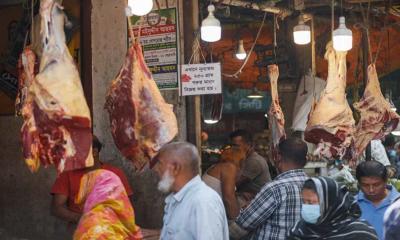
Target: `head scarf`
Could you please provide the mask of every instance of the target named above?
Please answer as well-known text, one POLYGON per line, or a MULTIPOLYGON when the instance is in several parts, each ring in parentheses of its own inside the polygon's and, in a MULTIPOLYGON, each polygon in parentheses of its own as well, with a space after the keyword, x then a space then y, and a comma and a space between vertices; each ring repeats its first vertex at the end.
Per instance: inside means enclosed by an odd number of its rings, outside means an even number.
POLYGON ((140 229, 135 223, 134 212, 124 187, 119 177, 112 172, 102 169, 89 172, 82 177, 79 192, 75 200, 76 204, 84 204, 83 215, 80 220, 77 228, 74 234, 74 240, 86 240, 99 239, 97 240, 108 239, 135 240, 142 239, 142 235, 140 229))
POLYGON ((289 239, 293 240, 308 239, 337 240, 335 239, 346 240, 357 240, 364 239, 373 240, 378 239, 374 229, 365 222, 358 220, 361 215, 361 211, 353 196, 348 192, 345 186, 340 186, 332 179, 325 177, 317 177, 306 180, 311 181, 315 184, 317 193, 319 200, 321 214, 316 224, 310 224, 301 219, 290 231, 289 235, 289 239))

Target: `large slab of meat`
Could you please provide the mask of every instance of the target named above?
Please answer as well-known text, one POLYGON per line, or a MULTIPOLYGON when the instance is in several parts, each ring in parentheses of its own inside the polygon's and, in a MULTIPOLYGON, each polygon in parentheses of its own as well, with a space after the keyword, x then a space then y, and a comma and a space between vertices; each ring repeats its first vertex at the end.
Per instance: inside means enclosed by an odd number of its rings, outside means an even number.
POLYGON ((363 96, 360 101, 354 104, 355 109, 360 112, 360 119, 357 125, 355 135, 355 144, 354 146, 355 158, 361 155, 371 140, 377 139, 381 139, 395 129, 399 122, 400 116, 395 111, 391 110, 390 103, 386 100, 382 94, 375 66, 376 65, 372 64, 368 66, 368 81, 363 96))
POLYGON ((34 78, 38 71, 37 63, 37 59, 36 55, 30 46, 26 46, 23 51, 20 55, 17 68, 18 72, 18 92, 15 104, 15 111, 17 116, 21 116, 23 107, 27 100, 29 86, 33 83, 34 78))
MULTIPOLYGON (((29 94, 29 90, 34 80, 36 72, 35 69, 35 65, 37 58, 34 52, 27 46, 20 55, 17 68, 18 70, 18 94, 16 99, 15 108, 17 116, 23 116, 25 121, 22 130, 22 134, 24 131, 24 129, 30 127, 35 128, 34 116, 33 118, 32 114, 32 98, 29 94)), ((26 146, 23 151, 26 164, 31 171, 31 172, 35 172, 40 168, 39 151, 30 151, 30 147, 26 146)), ((29 136, 28 135, 26 139, 22 138, 24 146, 26 142, 23 140, 28 140, 29 136)))
POLYGON ((355 123, 352 112, 347 101, 345 92, 346 84, 346 56, 347 52, 336 52, 333 48, 332 43, 328 43, 325 56, 328 61, 328 74, 327 85, 319 101, 310 113, 309 120, 305 132, 305 140, 312 143, 316 144, 317 148, 314 154, 326 159, 340 158, 348 158, 353 155, 350 150, 354 140, 353 136, 355 127, 355 123))
POLYGON ((24 123, 21 130, 22 137, 24 158, 32 171, 38 170, 39 162, 46 166, 54 164, 59 172, 93 166, 93 161, 91 144, 92 140, 90 111, 85 100, 78 71, 65 43, 64 27, 64 17, 61 6, 52 0, 42 0, 40 8, 41 20, 41 28, 43 39, 43 49, 39 72, 32 80, 32 60, 29 60, 27 66, 31 83, 28 88, 28 93, 24 102, 22 112, 24 119, 24 123))
POLYGON ((268 118, 269 118, 269 124, 271 132, 272 144, 272 155, 274 159, 276 156, 276 150, 279 144, 282 140, 286 138, 285 130, 284 128, 285 122, 284 115, 281 108, 279 103, 278 88, 279 69, 277 65, 268 65, 268 72, 270 80, 271 94, 272 101, 270 106, 268 118))
POLYGON ((113 81, 107 96, 105 106, 109 114, 112 135, 116 146, 124 156, 132 162, 136 170, 141 170, 150 163, 150 168, 153 164, 152 159, 163 145, 171 141, 176 135, 178 131, 176 116, 173 111, 173 106, 165 102, 144 60, 141 47, 138 43, 134 43, 128 50, 125 61, 118 75, 113 81))

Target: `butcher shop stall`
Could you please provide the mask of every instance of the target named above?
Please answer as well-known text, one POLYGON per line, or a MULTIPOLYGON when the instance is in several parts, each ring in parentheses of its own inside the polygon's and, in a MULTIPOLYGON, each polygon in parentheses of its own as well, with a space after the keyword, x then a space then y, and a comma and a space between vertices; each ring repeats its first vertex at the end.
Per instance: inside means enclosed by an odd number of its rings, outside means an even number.
POLYGON ((329 176, 346 185, 355 193, 358 189, 354 169, 362 161, 378 161, 386 165, 394 186, 399 187, 400 165, 396 151, 400 149, 400 130, 398 110, 400 103, 400 1, 392 0, 63 0, 0 0, 0 139, 0 239, 71 239, 67 224, 50 212, 54 195, 50 194, 54 181, 64 173, 92 168, 98 159, 119 169, 134 192, 130 201, 134 204, 136 223, 144 229, 156 229, 146 235, 150 239, 157 239, 157 231, 162 227, 165 195, 157 190, 158 177, 154 169, 160 149, 169 142, 186 141, 195 145, 201 154, 201 173, 221 161, 221 152, 233 146, 232 133, 238 130, 248 132, 252 141, 251 148, 267 162, 272 179, 278 174, 275 166, 279 143, 289 137, 301 138, 307 143, 308 153, 305 169, 309 176, 329 176))

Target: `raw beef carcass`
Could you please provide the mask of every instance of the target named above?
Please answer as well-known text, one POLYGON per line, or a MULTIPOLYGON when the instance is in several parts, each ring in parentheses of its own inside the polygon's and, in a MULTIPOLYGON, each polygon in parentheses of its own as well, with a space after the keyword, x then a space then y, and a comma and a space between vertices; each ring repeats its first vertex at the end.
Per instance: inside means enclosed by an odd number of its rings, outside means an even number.
POLYGON ((395 111, 391 110, 390 103, 386 100, 382 94, 375 66, 376 65, 372 64, 368 67, 368 81, 363 96, 360 101, 354 104, 354 108, 359 111, 361 116, 356 128, 355 137, 355 143, 354 147, 355 157, 356 159, 363 152, 371 140, 377 139, 381 139, 395 129, 398 125, 400 116, 395 111))
POLYGON ((268 72, 270 80, 271 94, 272 102, 269 111, 269 124, 271 132, 272 144, 272 154, 274 159, 276 156, 276 150, 279 144, 282 140, 286 138, 285 130, 284 128, 285 122, 284 115, 281 108, 279 104, 278 87, 279 70, 277 65, 268 65, 268 72))
POLYGON ((65 43, 65 38, 63 25, 64 17, 61 6, 52 0, 41 0, 40 12, 42 20, 41 25, 43 40, 43 50, 39 72, 28 87, 28 94, 22 110, 24 121, 22 128, 23 151, 25 160, 32 171, 38 170, 39 161, 46 166, 55 164, 59 172, 87 167, 93 165, 92 149, 91 144, 92 140, 90 112, 85 100, 78 71, 65 43))
POLYGON ((38 70, 36 67, 36 56, 29 46, 24 48, 24 49, 19 58, 17 67, 18 73, 18 94, 16 99, 15 106, 16 115, 22 115, 22 109, 25 104, 27 99, 29 86, 31 85, 38 70))
POLYGON ((113 81, 107 96, 105 106, 109 114, 112 136, 117 147, 126 158, 132 161, 136 170, 141 170, 150 162, 150 167, 154 164, 152 160, 162 146, 172 140, 178 132, 177 121, 173 111, 173 106, 165 102, 144 60, 141 47, 138 43, 134 43, 128 50, 124 64, 116 78, 113 81))
MULTIPOLYGON (((23 129, 30 124, 33 128, 34 123, 34 116, 30 117, 32 109, 32 100, 29 94, 29 90, 34 80, 36 71, 35 67, 36 59, 37 59, 35 54, 29 47, 25 47, 19 58, 17 69, 18 69, 18 76, 19 86, 18 93, 15 106, 17 116, 22 115, 25 120, 23 129), (28 123, 29 121, 33 123, 28 123)), ((31 172, 36 172, 40 166, 39 153, 38 151, 31 151, 25 147, 23 152, 26 163, 31 172)))
POLYGON ((317 148, 314 154, 326 159, 341 158, 348 158, 352 156, 350 149, 353 143, 353 137, 355 126, 355 122, 353 118, 352 112, 347 101, 345 92, 346 84, 346 56, 347 52, 336 52, 333 48, 332 43, 328 43, 325 56, 328 61, 328 74, 327 85, 319 101, 310 113, 309 119, 305 133, 305 140, 312 143, 316 144, 317 148))

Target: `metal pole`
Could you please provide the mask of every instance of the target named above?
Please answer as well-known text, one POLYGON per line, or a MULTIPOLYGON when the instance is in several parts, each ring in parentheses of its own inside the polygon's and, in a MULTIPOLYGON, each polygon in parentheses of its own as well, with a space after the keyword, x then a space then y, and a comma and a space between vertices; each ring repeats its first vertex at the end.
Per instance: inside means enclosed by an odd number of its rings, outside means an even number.
MULTIPOLYGON (((363 49, 362 49, 363 69, 363 80, 364 86, 365 88, 368 80, 368 74, 367 76, 368 68, 369 50, 368 38, 368 34, 367 29, 363 28, 362 31, 362 43, 363 49)), ((367 146, 366 151, 366 156, 365 160, 368 161, 372 160, 371 159, 371 144, 370 142, 367 146)))
POLYGON ((311 67, 313 76, 317 75, 316 74, 316 60, 315 43, 315 39, 314 22, 314 18, 315 17, 311 16, 311 50, 312 58, 311 67))
MULTIPOLYGON (((180 14, 182 14, 184 21, 183 25, 184 31, 184 40, 185 62, 187 63, 190 57, 193 53, 193 59, 192 63, 198 63, 199 61, 198 40, 196 40, 196 37, 199 37, 199 34, 193 34, 199 30, 199 0, 182 0, 183 10, 180 14)), ((201 105, 200 96, 187 96, 186 99, 186 108, 187 130, 187 140, 192 143, 197 147, 200 154, 201 154, 201 113, 200 109, 201 105)), ((199 164, 199 168, 201 171, 201 160, 199 164)))

